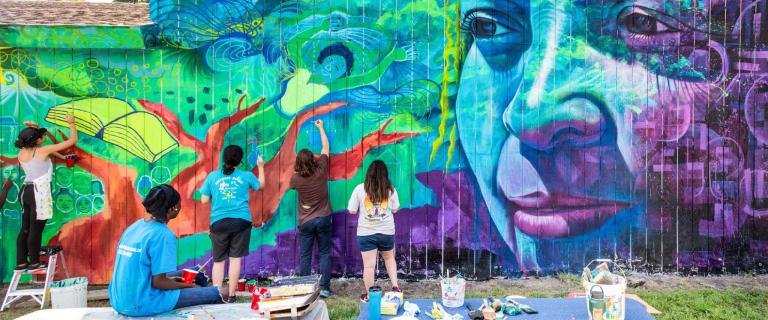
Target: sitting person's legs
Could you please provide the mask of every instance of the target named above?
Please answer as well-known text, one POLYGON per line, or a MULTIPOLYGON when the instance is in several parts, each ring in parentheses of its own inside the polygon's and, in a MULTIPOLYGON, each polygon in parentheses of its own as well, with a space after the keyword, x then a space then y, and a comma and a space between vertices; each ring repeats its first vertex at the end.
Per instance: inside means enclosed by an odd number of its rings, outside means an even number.
POLYGON ((227 288, 207 287, 200 287, 196 288, 191 288, 181 289, 178 300, 174 308, 174 309, 178 309, 186 307, 209 304, 219 304, 224 302, 227 295, 227 288))

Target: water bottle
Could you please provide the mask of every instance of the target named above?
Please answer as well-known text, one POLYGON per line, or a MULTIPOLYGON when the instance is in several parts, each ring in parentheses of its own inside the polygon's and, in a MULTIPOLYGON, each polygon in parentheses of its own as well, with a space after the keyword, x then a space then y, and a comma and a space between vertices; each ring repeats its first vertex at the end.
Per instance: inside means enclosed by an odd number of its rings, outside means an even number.
POLYGON ((381 287, 377 286, 373 286, 369 288, 368 296, 369 300, 368 308, 369 316, 370 320, 381 320, 381 307, 382 291, 381 287))

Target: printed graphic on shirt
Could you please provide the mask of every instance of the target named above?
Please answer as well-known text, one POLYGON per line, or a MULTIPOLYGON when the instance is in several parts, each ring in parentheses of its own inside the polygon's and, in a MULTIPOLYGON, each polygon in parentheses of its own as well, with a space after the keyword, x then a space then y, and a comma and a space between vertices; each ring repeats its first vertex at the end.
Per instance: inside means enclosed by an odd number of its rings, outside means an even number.
POLYGON ((228 176, 220 179, 215 182, 219 192, 223 200, 233 200, 237 199, 236 192, 244 183, 240 177, 232 177, 228 176))
POLYGON ((365 200, 365 208, 366 214, 365 218, 369 221, 384 221, 387 216, 391 213, 391 208, 389 207, 388 198, 379 203, 373 203, 370 199, 370 197, 366 195, 365 200))
POLYGON ((118 246, 118 250, 117 254, 122 255, 128 257, 132 257, 133 253, 141 253, 142 251, 141 249, 132 247, 125 245, 121 244, 118 246))

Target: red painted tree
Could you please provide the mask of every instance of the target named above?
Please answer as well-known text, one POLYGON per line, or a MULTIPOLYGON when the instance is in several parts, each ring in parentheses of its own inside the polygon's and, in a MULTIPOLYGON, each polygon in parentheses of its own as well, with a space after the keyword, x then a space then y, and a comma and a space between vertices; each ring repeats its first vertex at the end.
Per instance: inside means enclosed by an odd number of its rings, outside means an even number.
MULTIPOLYGON (((77 164, 105 183, 106 192, 105 209, 96 216, 81 218, 65 224, 50 243, 60 244, 65 248, 70 275, 88 275, 91 283, 107 283, 110 279, 115 256, 115 249, 124 228, 145 215, 140 197, 135 189, 138 174, 136 170, 88 153, 80 148, 74 146, 74 152, 83 160, 77 164)), ((185 131, 176 115, 162 104, 142 100, 138 102, 147 110, 159 116, 179 142, 180 146, 192 149, 198 155, 195 163, 180 172, 170 183, 181 193, 182 208, 179 217, 170 223, 170 227, 181 237, 209 231, 210 206, 193 199, 193 194, 200 186, 209 172, 219 166, 219 155, 223 147, 225 134, 234 126, 259 109, 264 99, 246 108, 241 108, 245 95, 239 100, 237 112, 218 121, 208 129, 204 142, 185 131)), ((347 104, 342 102, 332 102, 300 113, 291 123, 286 136, 277 154, 265 164, 266 184, 259 190, 251 194, 252 217, 254 226, 259 226, 271 219, 283 195, 288 190, 288 182, 293 173, 296 146, 299 128, 311 118, 329 113, 347 104)), ((395 143, 416 135, 415 133, 383 133, 392 120, 388 120, 376 131, 368 134, 356 145, 343 153, 330 155, 330 177, 334 180, 351 178, 361 166, 364 157, 372 148, 395 143)), ((15 159, 4 159, 11 163, 16 163, 15 159)))

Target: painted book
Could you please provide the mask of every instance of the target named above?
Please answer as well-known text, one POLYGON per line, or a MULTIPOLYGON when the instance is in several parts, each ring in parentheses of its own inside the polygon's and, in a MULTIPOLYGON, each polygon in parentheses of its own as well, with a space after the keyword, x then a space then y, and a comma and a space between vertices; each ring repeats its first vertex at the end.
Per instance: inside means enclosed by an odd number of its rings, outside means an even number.
POLYGON ((155 162, 178 146, 178 142, 169 132, 159 117, 146 111, 137 110, 128 103, 122 100, 111 98, 89 98, 61 104, 51 108, 48 112, 45 120, 51 123, 67 127, 66 116, 71 113, 75 117, 78 131, 119 147, 151 163, 155 162))

